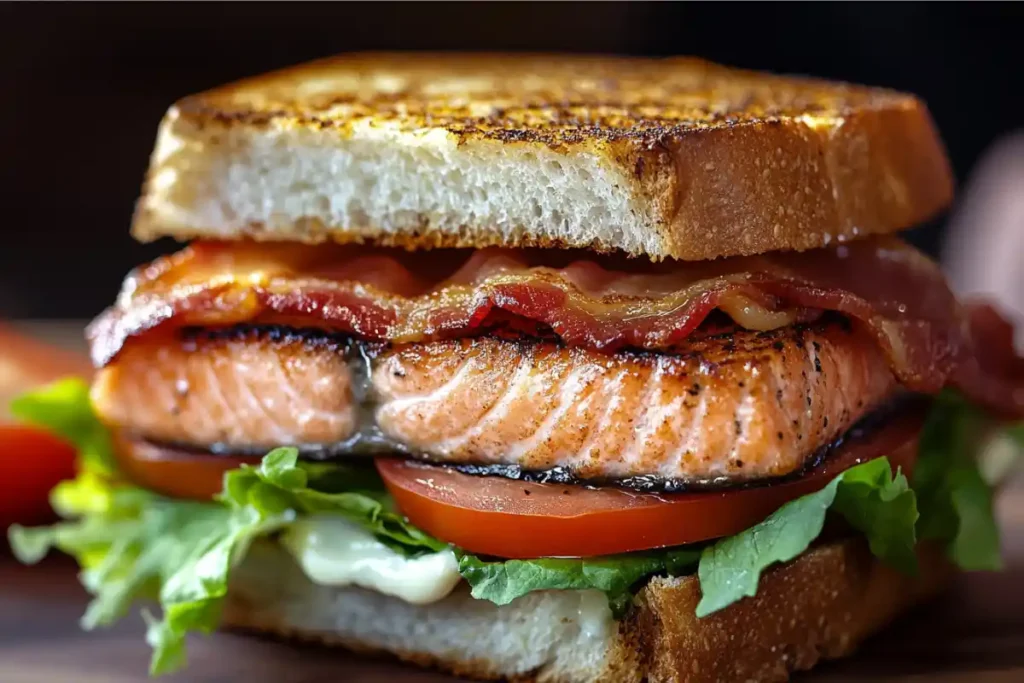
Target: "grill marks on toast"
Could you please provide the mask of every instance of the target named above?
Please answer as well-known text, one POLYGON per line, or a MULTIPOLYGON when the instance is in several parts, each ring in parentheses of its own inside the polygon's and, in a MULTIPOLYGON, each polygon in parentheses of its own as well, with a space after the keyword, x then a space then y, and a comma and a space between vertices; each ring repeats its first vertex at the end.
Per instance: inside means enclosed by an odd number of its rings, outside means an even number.
POLYGON ((649 145, 680 134, 747 123, 766 123, 804 115, 829 122, 864 107, 898 108, 914 105, 913 97, 889 90, 739 70, 693 58, 648 59, 536 54, 472 54, 349 54, 251 78, 182 100, 176 105, 182 116, 214 121, 223 125, 267 126, 280 121, 345 133, 365 119, 406 132, 440 127, 463 141, 481 139, 507 143, 538 143, 562 150, 567 146, 625 141, 649 145))
POLYGON ((830 321, 761 333, 743 331, 691 340, 679 354, 624 352, 609 355, 547 342, 486 337, 389 347, 355 345, 315 335, 266 335, 254 331, 203 335, 189 339, 133 344, 98 375, 93 394, 98 413, 109 424, 149 439, 248 452, 284 445, 332 446, 372 429, 378 442, 439 462, 512 465, 531 470, 563 468, 580 477, 620 478, 651 475, 686 481, 737 480, 783 475, 797 470, 821 447, 832 441, 895 391, 896 383, 874 339, 842 322, 830 321))

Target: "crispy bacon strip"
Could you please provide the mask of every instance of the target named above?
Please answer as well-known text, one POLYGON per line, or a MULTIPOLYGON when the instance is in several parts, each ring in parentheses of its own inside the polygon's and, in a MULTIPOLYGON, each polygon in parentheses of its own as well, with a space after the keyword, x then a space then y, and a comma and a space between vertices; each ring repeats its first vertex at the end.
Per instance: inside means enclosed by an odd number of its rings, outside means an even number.
POLYGON ((99 317, 88 330, 96 366, 106 365, 130 338, 150 330, 171 330, 184 326, 223 326, 241 323, 268 323, 329 329, 373 340, 408 342, 470 335, 497 328, 558 335, 566 344, 602 350, 630 347, 669 351, 681 344, 717 308, 743 327, 756 330, 774 329, 833 310, 872 330, 896 375, 910 390, 932 393, 951 383, 986 406, 1011 414, 1024 414, 1024 362, 1006 347, 1005 323, 991 311, 977 315, 959 305, 934 262, 896 238, 874 238, 805 253, 778 253, 705 262, 650 262, 570 251, 546 250, 442 250, 413 254, 392 249, 353 246, 200 242, 129 274, 117 304, 99 317))

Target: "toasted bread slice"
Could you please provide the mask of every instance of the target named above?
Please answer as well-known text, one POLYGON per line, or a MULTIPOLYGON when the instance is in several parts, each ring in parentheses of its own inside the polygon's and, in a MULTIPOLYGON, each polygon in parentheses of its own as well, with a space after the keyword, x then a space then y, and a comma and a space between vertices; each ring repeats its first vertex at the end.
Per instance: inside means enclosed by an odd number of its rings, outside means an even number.
POLYGON ((184 98, 163 119, 133 231, 143 241, 166 235, 180 238, 371 241, 414 248, 436 246, 569 246, 695 260, 784 249, 808 249, 867 234, 897 231, 929 218, 950 201, 953 183, 944 151, 925 106, 913 96, 877 89, 730 69, 694 59, 642 59, 552 55, 438 55, 432 54, 351 54, 276 72, 184 98))
POLYGON ((757 595, 700 620, 694 614, 701 595, 696 577, 654 579, 640 591, 636 605, 624 620, 615 623, 602 594, 590 591, 546 591, 530 594, 502 607, 473 598, 463 589, 432 605, 416 606, 362 588, 327 588, 309 583, 288 556, 269 544, 259 545, 235 573, 224 614, 227 626, 365 651, 389 653, 412 662, 478 678, 532 680, 550 683, 586 683, 598 681, 666 683, 736 681, 784 681, 792 671, 810 668, 821 659, 843 656, 905 609, 937 592, 951 575, 951 568, 937 548, 925 546, 919 554, 921 573, 916 579, 901 575, 875 561, 861 539, 825 544, 763 575, 757 595))

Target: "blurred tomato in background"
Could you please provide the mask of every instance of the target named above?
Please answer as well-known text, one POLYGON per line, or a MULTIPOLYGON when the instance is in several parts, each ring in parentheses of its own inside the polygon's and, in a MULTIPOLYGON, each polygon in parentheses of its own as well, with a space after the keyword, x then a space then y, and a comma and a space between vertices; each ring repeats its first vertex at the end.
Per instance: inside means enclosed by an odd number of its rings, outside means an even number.
POLYGON ((46 523, 55 517, 48 503, 48 493, 58 481, 74 477, 75 451, 69 444, 35 427, 16 423, 8 411, 8 403, 19 393, 68 375, 88 376, 91 369, 86 357, 41 343, 0 322, 0 530, 13 523, 30 524, 46 523))

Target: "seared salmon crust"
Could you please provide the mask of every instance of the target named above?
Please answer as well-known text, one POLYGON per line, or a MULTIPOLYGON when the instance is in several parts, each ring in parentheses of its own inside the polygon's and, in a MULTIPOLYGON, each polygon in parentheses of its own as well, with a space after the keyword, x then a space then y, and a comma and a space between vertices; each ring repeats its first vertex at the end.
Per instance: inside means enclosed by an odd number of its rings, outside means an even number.
POLYGON ((92 393, 96 409, 106 424, 141 438, 223 452, 255 452, 287 444, 339 456, 370 450, 397 450, 440 463, 512 465, 527 470, 562 469, 581 478, 663 477, 680 481, 745 480, 790 474, 896 392, 897 384, 874 338, 839 319, 763 332, 740 331, 689 340, 676 354, 624 351, 608 355, 540 340, 481 337, 396 346, 363 343, 317 332, 248 327, 192 332, 180 338, 134 343, 98 374, 92 393))

